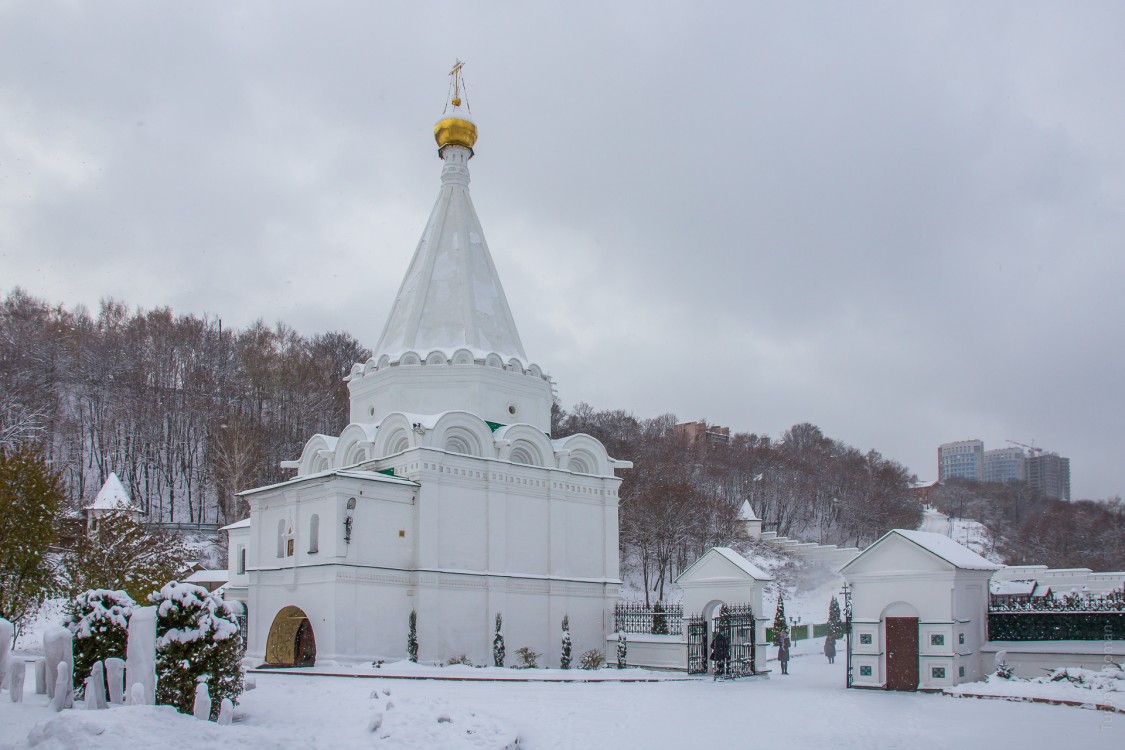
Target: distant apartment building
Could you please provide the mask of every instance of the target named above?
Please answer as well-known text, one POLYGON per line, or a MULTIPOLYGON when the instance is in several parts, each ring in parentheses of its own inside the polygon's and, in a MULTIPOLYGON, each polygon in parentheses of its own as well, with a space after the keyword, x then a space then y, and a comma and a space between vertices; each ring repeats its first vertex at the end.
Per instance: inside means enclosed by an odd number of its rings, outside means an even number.
POLYGON ((983 442, 979 440, 967 440, 943 444, 938 449, 939 481, 944 482, 951 478, 963 478, 996 483, 1006 483, 1014 481, 1025 481, 1048 497, 1063 500, 1071 500, 1069 459, 1030 445, 1015 443, 1013 447, 985 451, 983 442))
POLYGON ((689 445, 695 445, 700 439, 708 442, 729 443, 730 439, 730 428, 707 424, 705 420, 677 424, 674 429, 676 433, 687 438, 689 445))
POLYGON ((939 482, 944 482, 952 478, 962 478, 983 481, 984 477, 984 443, 980 440, 967 440, 942 444, 938 449, 938 460, 939 482))
POLYGON ((1038 453, 1029 456, 1025 459, 1026 467, 1026 479, 1031 486, 1043 492, 1044 495, 1061 500, 1071 500, 1070 481, 1070 465, 1069 458, 1062 457, 1055 453, 1038 453))
POLYGON ((983 482, 1005 483, 1026 480, 1026 457, 1022 448, 1016 447, 985 450, 983 456, 983 482))

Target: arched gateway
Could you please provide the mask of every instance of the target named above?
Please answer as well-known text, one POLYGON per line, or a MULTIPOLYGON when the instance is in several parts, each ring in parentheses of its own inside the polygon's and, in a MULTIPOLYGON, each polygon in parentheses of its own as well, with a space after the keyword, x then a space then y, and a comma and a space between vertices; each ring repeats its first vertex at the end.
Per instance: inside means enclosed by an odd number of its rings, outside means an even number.
POLYGON ((286 606, 278 612, 274 619, 269 632, 266 647, 266 665, 277 667, 293 667, 314 666, 316 656, 316 645, 312 626, 304 611, 295 606, 286 606))

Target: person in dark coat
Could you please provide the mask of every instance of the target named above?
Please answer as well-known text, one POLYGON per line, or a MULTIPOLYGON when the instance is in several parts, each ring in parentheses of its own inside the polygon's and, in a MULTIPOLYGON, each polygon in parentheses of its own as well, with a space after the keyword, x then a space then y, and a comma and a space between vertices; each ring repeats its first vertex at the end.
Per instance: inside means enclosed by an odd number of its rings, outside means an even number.
POLYGON ((778 645, 779 649, 778 654, 778 658, 781 668, 781 672, 784 676, 788 674, 788 665, 790 657, 790 641, 787 633, 782 633, 779 638, 778 645))
POLYGON ((824 653, 827 658, 829 663, 833 665, 836 652, 835 638, 830 635, 825 639, 824 653))
POLYGON ((726 673, 729 659, 729 643, 726 634, 721 631, 716 631, 712 636, 710 657, 714 665, 714 673, 717 679, 717 677, 726 673))

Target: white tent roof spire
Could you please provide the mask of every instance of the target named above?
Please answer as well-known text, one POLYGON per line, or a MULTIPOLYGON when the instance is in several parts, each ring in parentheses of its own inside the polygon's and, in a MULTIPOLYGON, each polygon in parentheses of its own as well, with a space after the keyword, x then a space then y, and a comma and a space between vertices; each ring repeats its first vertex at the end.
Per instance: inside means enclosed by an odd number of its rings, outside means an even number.
POLYGON ((410 350, 424 358, 437 349, 449 357, 458 349, 465 348, 481 359, 494 352, 506 361, 516 357, 525 367, 529 364, 469 193, 468 163, 476 137, 476 126, 457 111, 434 127, 440 155, 444 162, 438 198, 401 286, 373 356, 387 355, 393 362, 410 350))

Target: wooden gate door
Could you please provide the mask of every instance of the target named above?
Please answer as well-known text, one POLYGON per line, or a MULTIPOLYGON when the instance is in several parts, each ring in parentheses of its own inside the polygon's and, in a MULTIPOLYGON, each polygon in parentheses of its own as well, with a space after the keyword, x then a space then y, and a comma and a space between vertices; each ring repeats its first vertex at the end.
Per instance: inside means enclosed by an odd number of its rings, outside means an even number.
POLYGON ((919 635, 918 618, 910 617, 886 617, 885 622, 885 643, 887 678, 886 690, 915 691, 918 685, 919 673, 919 635))

